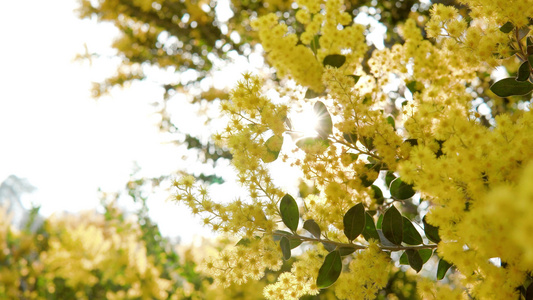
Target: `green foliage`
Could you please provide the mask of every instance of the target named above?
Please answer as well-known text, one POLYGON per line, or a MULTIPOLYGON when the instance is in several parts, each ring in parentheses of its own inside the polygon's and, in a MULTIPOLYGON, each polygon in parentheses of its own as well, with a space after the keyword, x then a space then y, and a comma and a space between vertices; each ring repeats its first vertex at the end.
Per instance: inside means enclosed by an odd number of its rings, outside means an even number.
POLYGON ((341 273, 342 269, 342 262, 341 255, 339 251, 331 251, 326 257, 323 264, 319 270, 316 283, 318 288, 326 288, 330 286, 337 280, 341 273))
POLYGON ((403 239, 403 219, 400 213, 393 204, 385 213, 383 217, 382 226, 383 233, 386 238, 393 243, 397 245, 400 245, 403 239))
POLYGON ((352 242, 358 236, 362 233, 365 228, 365 209, 362 203, 359 203, 348 210, 344 216, 343 220, 344 228, 344 232, 347 238, 352 242))
POLYGON ((343 55, 337 54, 331 54, 333 55, 329 55, 324 58, 323 63, 324 66, 330 66, 335 68, 339 68, 345 63, 346 59, 347 58, 343 55))
POLYGON ((296 202, 292 196, 287 194, 281 199, 280 206, 280 211, 282 220, 285 225, 294 232, 297 230, 299 221, 299 215, 298 206, 296 202))

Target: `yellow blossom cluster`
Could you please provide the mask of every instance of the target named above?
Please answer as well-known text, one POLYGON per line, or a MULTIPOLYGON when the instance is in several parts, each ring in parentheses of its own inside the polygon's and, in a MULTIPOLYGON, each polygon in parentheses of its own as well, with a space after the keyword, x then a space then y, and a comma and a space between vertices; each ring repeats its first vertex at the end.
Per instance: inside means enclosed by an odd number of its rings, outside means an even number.
MULTIPOLYGON (((207 267, 219 283, 240 282, 261 276, 266 268, 278 269, 282 257, 288 260, 297 241, 312 243, 293 264, 291 271, 280 275, 277 282, 265 288, 264 295, 270 299, 296 299, 306 294, 315 294, 337 267, 339 277, 334 279, 336 296, 345 299, 372 299, 389 281, 390 252, 403 251, 414 270, 420 271, 423 264, 419 250, 434 255, 453 266, 461 279, 444 286, 421 279, 417 290, 423 299, 464 299, 468 293, 477 299, 516 299, 521 288, 533 280, 533 246, 528 237, 533 225, 527 214, 533 207, 531 177, 533 173, 533 113, 528 109, 516 109, 494 114, 490 122, 484 122, 473 108, 473 101, 492 101, 490 93, 477 99, 480 74, 499 64, 513 45, 523 46, 530 33, 520 33, 525 19, 514 13, 528 1, 512 2, 513 14, 506 8, 495 12, 497 6, 480 1, 464 1, 471 8, 469 21, 455 8, 436 4, 426 25, 427 39, 414 19, 406 20, 399 31, 405 42, 382 50, 375 50, 368 61, 369 73, 357 66, 366 50, 362 27, 352 24, 351 17, 344 12, 342 1, 297 1, 299 9, 295 19, 306 27, 300 38, 273 14, 258 18, 254 23, 271 63, 281 75, 290 75, 300 85, 323 93, 308 98, 319 118, 317 135, 298 139, 287 118, 297 105, 292 96, 281 105, 263 96, 262 81, 247 73, 231 93, 231 100, 220 105, 230 120, 225 130, 214 137, 218 143, 229 148, 241 183, 250 191, 250 201, 237 200, 227 205, 215 204, 204 189, 195 187, 190 176, 177 181, 177 200, 187 203, 195 213, 207 215, 205 222, 218 231, 237 235, 246 241, 207 261, 207 267), (301 169, 304 179, 313 182, 319 191, 291 204, 270 177, 268 164, 281 156, 283 161, 301 169), (391 103, 387 88, 391 78, 399 79, 412 98, 400 105, 391 103), (336 66, 322 64, 322 59, 333 53, 344 60, 336 66), (354 234, 357 216, 365 218, 363 235, 354 234), (516 26, 512 34, 505 33, 499 28, 508 20, 516 26), (394 227, 404 226, 406 236, 395 241, 394 227), (331 263, 326 272, 319 265, 329 258, 331 263), (411 219, 425 231, 421 237, 411 219), (242 271, 246 260, 252 261, 248 271, 242 271), (357 45, 345 40, 357 35, 357 45), (342 262, 349 262, 349 268, 342 271, 342 262), (305 222, 302 229, 299 225, 300 216, 305 222), (395 222, 390 215, 400 214, 395 222), (386 194, 377 184, 385 185, 386 194), (420 196, 421 206, 413 197, 420 196)), ((447 271, 439 267, 442 278, 447 271)), ((532 17, 530 8, 523 9, 532 17)))
POLYGON ((390 257, 380 249, 377 244, 370 244, 368 248, 356 254, 349 264, 349 271, 342 274, 335 287, 335 294, 340 299, 375 299, 376 293, 387 284, 390 265, 390 257))

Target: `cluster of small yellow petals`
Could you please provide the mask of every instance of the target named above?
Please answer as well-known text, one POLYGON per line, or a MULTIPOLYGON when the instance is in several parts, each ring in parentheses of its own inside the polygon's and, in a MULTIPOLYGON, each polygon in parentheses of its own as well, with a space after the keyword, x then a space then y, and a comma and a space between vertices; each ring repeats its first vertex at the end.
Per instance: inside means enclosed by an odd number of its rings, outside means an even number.
POLYGON ((426 278, 421 278, 417 283, 417 291, 421 299, 434 300, 448 299, 451 300, 464 300, 469 299, 468 295, 462 290, 458 288, 448 285, 440 283, 438 284, 426 278))
POLYGON ((223 250, 216 256, 210 256, 202 263, 202 267, 205 273, 213 277, 215 281, 215 285, 227 287, 234 283, 239 285, 245 283, 249 280, 260 280, 264 275, 265 269, 269 269, 275 271, 279 270, 282 264, 281 253, 277 244, 268 236, 261 237, 263 238, 256 237, 249 239, 246 245, 229 246, 223 250))
POLYGON ((292 266, 290 272, 285 272, 280 275, 276 283, 267 286, 263 293, 266 299, 272 300, 299 299, 305 295, 317 295, 320 291, 316 285, 316 277, 323 260, 322 256, 328 253, 323 250, 312 250, 305 252, 292 266))
POLYGON ((466 4, 472 9, 471 15, 476 18, 483 17, 496 24, 502 25, 509 21, 516 25, 519 28, 529 25, 528 17, 533 16, 533 1, 529 0, 516 1, 494 0, 489 1, 487 0, 460 0, 459 2, 466 4))
POLYGON ((288 34, 288 27, 284 24, 277 24, 277 18, 274 14, 270 14, 253 21, 252 25, 254 29, 259 31, 259 35, 263 48, 268 54, 268 59, 276 69, 279 77, 282 78, 286 76, 290 76, 302 85, 307 86, 317 91, 323 90, 320 80, 322 72, 322 66, 316 59, 311 49, 303 45, 297 45, 298 39, 295 34, 288 34))
POLYGON ((349 265, 349 271, 342 273, 335 285, 335 294, 340 299, 375 299, 377 292, 387 285, 390 265, 390 259, 388 255, 379 248, 377 244, 371 243, 368 248, 356 254, 354 258, 349 265))

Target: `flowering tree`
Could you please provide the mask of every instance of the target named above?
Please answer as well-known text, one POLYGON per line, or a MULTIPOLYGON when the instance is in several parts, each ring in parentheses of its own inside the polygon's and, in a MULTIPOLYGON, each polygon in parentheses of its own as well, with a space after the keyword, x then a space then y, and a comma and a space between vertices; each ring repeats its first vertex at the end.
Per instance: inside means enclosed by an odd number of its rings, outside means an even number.
POLYGON ((220 107, 229 120, 226 128, 213 136, 218 145, 229 148, 240 183, 247 189, 250 196, 224 204, 212 199, 206 187, 195 184, 193 177, 187 176, 176 181, 176 200, 185 203, 216 231, 238 237, 239 243, 206 260, 204 267, 222 286, 261 279, 267 270, 279 270, 284 260, 292 259, 292 268, 263 290, 267 299, 296 299, 332 286, 337 297, 343 299, 373 299, 388 284, 390 271, 397 261, 419 273, 428 259, 436 262, 436 272, 430 276, 421 276, 416 287, 422 299, 533 299, 533 244, 532 239, 533 177, 533 115, 529 109, 532 89, 533 41, 530 32, 533 15, 532 0, 510 1, 463 0, 460 9, 439 4, 433 5, 429 19, 414 13, 396 29, 403 40, 383 49, 370 49, 365 40, 365 27, 356 23, 341 0, 299 0, 287 7, 297 20, 291 23, 284 21, 285 14, 267 14, 251 20, 265 54, 280 79, 274 87, 257 76, 247 73, 220 107), (300 168, 303 178, 314 183, 319 191, 303 197, 289 194, 277 186, 269 172, 273 162, 300 168), (306 106, 311 106, 318 118, 314 134, 292 124, 306 106), (502 64, 513 76, 492 81, 491 72, 502 64), (452 265, 456 274, 441 282, 452 265), (278 98, 265 96, 272 89, 277 91, 278 98))

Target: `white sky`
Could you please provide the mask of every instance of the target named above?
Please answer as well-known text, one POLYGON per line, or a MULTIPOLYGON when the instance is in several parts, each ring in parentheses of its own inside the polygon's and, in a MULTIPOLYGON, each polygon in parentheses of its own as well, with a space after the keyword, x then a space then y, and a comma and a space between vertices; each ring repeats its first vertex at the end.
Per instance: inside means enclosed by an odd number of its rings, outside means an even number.
MULTIPOLYGON (((153 83, 147 82, 136 84, 122 91, 115 91, 112 98, 108 97, 96 101, 90 97, 91 82, 100 80, 114 71, 112 59, 93 60, 93 65, 72 61, 76 54, 84 51, 83 44, 87 44, 90 52, 113 54, 109 47, 116 32, 111 25, 102 25, 90 20, 79 20, 72 11, 78 6, 75 0, 60 1, 23 0, 25 1, 0 1, 0 35, 2 39, 0 46, 0 182, 12 174, 29 180, 38 190, 22 199, 26 205, 32 202, 42 205, 41 214, 48 215, 57 211, 76 211, 95 208, 99 203, 97 188, 112 192, 120 191, 128 180, 136 162, 142 167, 144 174, 156 176, 171 173, 184 165, 175 147, 164 143, 164 137, 154 125, 156 120, 150 103, 162 96, 162 90, 153 83)), ((161 195, 151 203, 151 214, 159 223, 164 234, 171 235, 180 234, 188 242, 193 233, 207 233, 196 225, 200 221, 192 219, 188 210, 173 203, 165 203, 164 198, 170 195, 161 195)))

